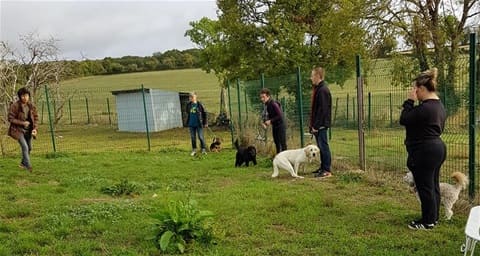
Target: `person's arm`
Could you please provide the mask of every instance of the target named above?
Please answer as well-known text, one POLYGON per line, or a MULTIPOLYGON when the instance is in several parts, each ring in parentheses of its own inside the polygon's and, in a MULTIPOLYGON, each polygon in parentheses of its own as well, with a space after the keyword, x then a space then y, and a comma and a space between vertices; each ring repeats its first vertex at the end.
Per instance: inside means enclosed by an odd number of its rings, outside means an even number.
POLYGON ((414 105, 414 101, 410 99, 408 99, 403 103, 403 107, 400 118, 400 124, 406 126, 404 125, 409 125, 414 124, 419 122, 423 119, 423 115, 422 106, 419 106, 415 107, 414 105))
POLYGON ((32 104, 31 108, 33 119, 33 126, 32 124, 33 130, 38 130, 38 113, 36 107, 32 104))
POLYGON ((411 90, 408 93, 407 97, 408 99, 403 103, 403 107, 400 118, 400 124, 406 126, 404 125, 408 125, 416 123, 422 120, 423 118, 423 113, 421 105, 415 107, 414 104, 417 99, 416 90, 417 90, 415 86, 413 86, 411 90))
POLYGON ((15 103, 11 104, 8 115, 8 121, 12 124, 18 125, 21 126, 25 126, 25 122, 16 118, 17 116, 18 111, 19 111, 18 107, 18 103, 16 101, 15 103))
POLYGON ((319 90, 318 95, 316 102, 317 105, 316 114, 313 127, 312 128, 317 131, 321 128, 326 125, 326 120, 328 117, 330 109, 329 105, 331 104, 330 101, 331 101, 329 95, 328 91, 324 90, 319 90))
POLYGON ((185 126, 188 126, 189 125, 190 111, 190 107, 191 103, 189 101, 186 105, 185 109, 186 117, 186 121, 185 126))
POLYGON ((201 108, 202 122, 203 122, 202 124, 204 127, 208 127, 207 113, 205 108, 204 108, 203 104, 199 103, 199 105, 201 108))

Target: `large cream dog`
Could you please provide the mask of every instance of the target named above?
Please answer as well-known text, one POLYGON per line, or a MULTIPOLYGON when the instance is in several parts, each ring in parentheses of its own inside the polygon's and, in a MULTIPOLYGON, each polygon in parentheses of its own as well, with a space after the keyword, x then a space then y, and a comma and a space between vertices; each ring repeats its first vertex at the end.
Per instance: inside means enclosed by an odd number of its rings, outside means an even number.
MULTIPOLYGON (((468 183, 468 177, 464 174, 460 172, 455 172, 450 176, 454 179, 455 183, 454 185, 446 183, 440 183, 440 191, 441 203, 445 206, 445 211, 446 219, 450 220, 453 214, 452 208, 455 203, 458 199, 460 192, 465 189, 468 183)), ((418 194, 416 188, 413 175, 410 171, 406 173, 403 179, 410 187, 416 194, 418 201, 419 199, 418 194)))
POLYGON ((304 178, 298 175, 298 170, 301 165, 304 168, 305 163, 314 161, 319 159, 320 150, 317 146, 313 145, 309 145, 301 149, 287 150, 283 151, 276 155, 273 161, 273 172, 272 177, 277 177, 279 173, 279 169, 283 169, 288 171, 292 177, 299 178, 304 178))

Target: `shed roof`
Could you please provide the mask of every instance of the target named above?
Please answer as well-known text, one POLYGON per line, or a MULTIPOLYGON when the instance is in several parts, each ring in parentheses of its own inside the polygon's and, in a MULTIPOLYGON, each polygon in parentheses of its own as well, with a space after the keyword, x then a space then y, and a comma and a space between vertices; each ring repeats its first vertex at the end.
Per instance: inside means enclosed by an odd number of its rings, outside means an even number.
MULTIPOLYGON (((110 92, 114 95, 123 94, 133 93, 142 92, 142 89, 129 89, 127 90, 122 90, 112 91, 110 92)), ((150 92, 150 88, 144 88, 145 92, 148 93, 150 92)))

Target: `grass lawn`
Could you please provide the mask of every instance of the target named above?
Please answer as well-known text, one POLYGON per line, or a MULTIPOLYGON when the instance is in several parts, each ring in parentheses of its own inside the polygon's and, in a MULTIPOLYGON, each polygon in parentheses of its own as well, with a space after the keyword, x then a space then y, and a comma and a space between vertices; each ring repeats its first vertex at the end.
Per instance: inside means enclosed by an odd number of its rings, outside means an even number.
POLYGON ((6 157, 0 163, 1 174, 0 179, 0 255, 159 255, 151 241, 144 239, 152 234, 152 220, 151 215, 165 208, 168 202, 190 198, 197 201, 200 209, 212 211, 215 215, 212 221, 218 244, 205 247, 196 244, 188 250, 188 255, 457 255, 464 240, 463 232, 466 219, 466 211, 457 209, 451 221, 442 220, 439 226, 429 231, 410 231, 405 224, 419 216, 419 204, 403 183, 389 182, 372 173, 358 174, 345 171, 350 167, 334 159, 334 177, 323 180, 313 179, 310 174, 304 179, 292 179, 284 170, 276 180, 270 177, 272 171, 270 159, 260 158, 258 166, 233 168, 235 151, 229 149, 217 154, 211 153, 201 158, 190 157, 187 150, 170 148, 151 152, 73 153, 51 158, 35 155, 33 159, 34 173, 28 173, 17 168, 18 158, 6 157), (125 179, 141 187, 140 196, 113 197, 100 192, 101 188, 118 183, 125 179))

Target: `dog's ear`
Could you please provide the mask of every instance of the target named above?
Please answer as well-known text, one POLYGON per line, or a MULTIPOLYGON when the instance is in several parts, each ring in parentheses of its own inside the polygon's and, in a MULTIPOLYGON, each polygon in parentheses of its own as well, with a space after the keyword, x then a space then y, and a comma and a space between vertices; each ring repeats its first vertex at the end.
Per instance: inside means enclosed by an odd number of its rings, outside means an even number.
POLYGON ((308 156, 309 156, 309 147, 305 147, 304 150, 305 155, 308 156))

